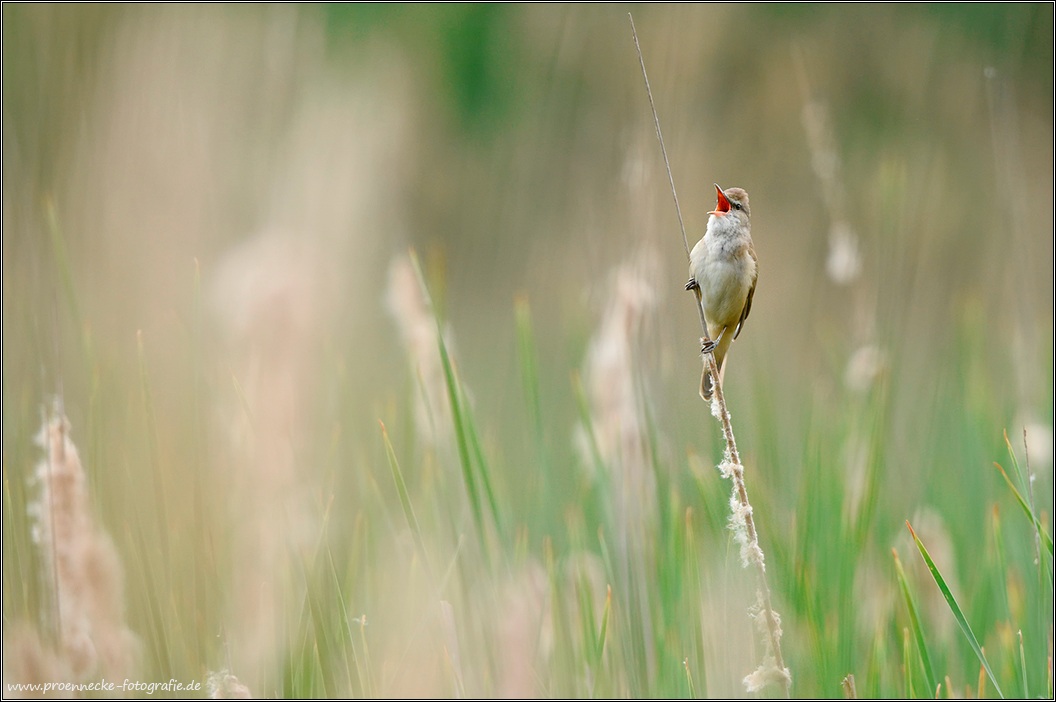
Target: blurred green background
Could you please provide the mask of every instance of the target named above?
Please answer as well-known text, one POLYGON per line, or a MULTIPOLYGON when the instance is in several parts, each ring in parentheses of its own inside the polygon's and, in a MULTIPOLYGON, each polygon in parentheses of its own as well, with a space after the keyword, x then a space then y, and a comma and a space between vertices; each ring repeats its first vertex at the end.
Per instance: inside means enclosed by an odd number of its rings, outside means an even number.
MULTIPOLYGON (((3 315, 4 627, 41 620, 47 600, 26 516, 42 404, 60 392, 87 470, 95 509, 124 560, 128 625, 142 638, 141 678, 196 677, 228 666, 260 695, 733 695, 759 658, 739 596, 723 618, 710 609, 747 583, 727 542, 720 434, 697 395, 699 326, 685 284, 686 259, 626 15, 633 10, 691 246, 703 232, 717 183, 749 191, 760 278, 751 317, 732 352, 725 383, 785 632, 796 696, 839 695, 839 678, 856 672, 862 695, 904 695, 902 611, 861 601, 898 592, 890 556, 908 520, 927 513, 951 543, 947 562, 994 651, 1020 626, 1034 655, 1022 691, 1041 691, 1052 646, 1052 583, 1035 582, 1026 613, 1007 603, 1029 573, 1031 533, 993 463, 1009 466, 1004 430, 1021 458, 1026 428, 1038 510, 1052 514, 1053 330, 1053 8, 1051 4, 590 6, 581 5, 3 6, 3 315), (657 531, 640 535, 654 577, 630 595, 605 545, 619 530, 603 484, 577 452, 577 383, 623 264, 632 264, 651 294, 633 328, 634 363, 658 496, 642 495, 657 531), (478 546, 454 447, 431 446, 413 410, 421 389, 386 301, 391 261, 415 248, 467 392, 502 523, 478 546), (527 683, 507 686, 500 622, 514 621, 502 593, 535 563, 555 621, 537 628, 527 683), (562 596, 602 614, 606 584, 614 585, 613 638, 603 658, 584 654, 562 638, 562 596), (412 546, 377 425, 385 421, 434 558, 431 567, 412 546), (583 553, 604 563, 590 596, 559 582, 583 553), (238 641, 269 639, 245 627, 250 618, 277 619, 274 651, 240 655, 238 641), (254 615, 238 614, 239 587, 279 582, 254 615), (740 628, 745 660, 708 645, 740 628), (437 597, 453 606, 459 649, 433 608, 437 597), (635 630, 634 602, 652 613, 646 633, 635 630), (261 521, 253 536, 237 535, 248 518, 261 521), (239 566, 240 553, 271 554, 239 566), (371 627, 341 627, 363 615, 371 627)), ((979 676, 970 647, 935 623, 943 671, 961 691, 979 676)))

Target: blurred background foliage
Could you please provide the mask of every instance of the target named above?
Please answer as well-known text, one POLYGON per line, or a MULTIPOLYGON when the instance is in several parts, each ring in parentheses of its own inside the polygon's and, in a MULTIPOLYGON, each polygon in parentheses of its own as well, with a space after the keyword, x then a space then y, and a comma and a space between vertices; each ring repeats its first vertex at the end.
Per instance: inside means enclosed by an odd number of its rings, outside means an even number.
MULTIPOLYGON (((450 332, 511 537, 498 551, 519 562, 603 551, 596 538, 606 507, 576 451, 576 381, 622 263, 636 263, 653 296, 634 345, 661 484, 659 521, 695 508, 699 562, 736 572, 724 535, 724 486, 705 467, 718 461, 722 444, 696 394, 698 324, 684 285, 685 258, 626 16, 633 9, 692 247, 713 205, 713 182, 749 190, 761 275, 752 315, 730 357, 728 392, 789 637, 796 695, 835 695, 840 676, 888 661, 865 694, 903 694, 896 673, 901 631, 891 618, 853 625, 862 593, 897 591, 888 553, 915 514, 935 515, 951 539, 950 565, 984 621, 1001 620, 993 571, 974 567, 994 531, 990 515, 1014 507, 993 462, 1007 463, 1004 429, 1019 452, 1026 426, 1040 509, 1052 511, 1053 319, 1053 6, 1038 4, 592 6, 335 4, 312 6, 3 5, 3 318, 4 622, 39 618, 43 586, 25 519, 41 404, 61 392, 90 476, 93 499, 125 562, 130 627, 144 639, 145 669, 159 679, 230 667, 237 542, 239 466, 290 452, 284 491, 311 504, 297 534, 287 501, 261 502, 283 513, 289 592, 336 587, 352 615, 372 610, 376 677, 362 671, 344 688, 291 654, 279 676, 243 674, 269 693, 450 694, 406 679, 418 630, 395 588, 405 570, 402 518, 376 425, 384 419, 425 522, 439 529, 436 568, 454 557, 470 524, 454 466, 417 434, 413 399, 420 389, 385 303, 390 260, 415 247, 440 317, 450 332), (525 355, 515 319, 515 299, 525 300, 538 376, 539 432, 524 393, 525 355), (247 451, 232 418, 245 416, 258 442, 273 420, 275 444, 247 451), (337 557, 332 573, 304 554, 320 549, 337 557)), ((658 632, 658 650, 673 646, 668 668, 642 653, 642 677, 601 688, 611 694, 686 695, 681 649, 658 632)), ((700 674, 697 692, 736 694, 755 655, 700 674)), ((584 693, 575 670, 535 678, 535 694, 584 693)), ((943 660, 959 685, 977 678, 970 649, 953 644, 943 660)), ((1034 618, 1026 635, 1051 652, 1051 590, 1048 625, 1034 618)), ((674 575, 657 587, 662 608, 684 597, 674 575)), ((497 674, 480 674, 467 693, 498 694, 497 674)), ((485 616, 461 611, 459 623, 487 640, 485 616)), ((465 601, 477 599, 472 568, 462 574, 465 601)), ((705 605, 665 612, 671 625, 705 605)))

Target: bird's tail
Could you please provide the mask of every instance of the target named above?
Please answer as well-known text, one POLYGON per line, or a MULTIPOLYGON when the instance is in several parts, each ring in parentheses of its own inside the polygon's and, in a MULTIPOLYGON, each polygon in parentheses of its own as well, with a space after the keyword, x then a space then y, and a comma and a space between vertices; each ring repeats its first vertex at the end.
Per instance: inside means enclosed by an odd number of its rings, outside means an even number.
MULTIPOLYGON (((710 371, 710 365, 704 360, 699 393, 703 400, 710 401, 712 397, 714 384, 710 371)), ((728 348, 728 343, 724 338, 723 341, 714 351, 716 363, 719 369, 719 382, 721 383, 724 378, 726 358, 726 352, 728 348)))

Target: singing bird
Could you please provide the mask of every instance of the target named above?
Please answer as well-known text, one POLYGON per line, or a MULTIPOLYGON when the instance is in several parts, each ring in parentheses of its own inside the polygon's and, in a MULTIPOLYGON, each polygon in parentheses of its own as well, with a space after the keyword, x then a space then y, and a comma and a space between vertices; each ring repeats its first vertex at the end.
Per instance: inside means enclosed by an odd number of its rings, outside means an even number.
MULTIPOLYGON (((702 344, 701 353, 713 352, 719 371, 719 383, 724 376, 726 355, 733 340, 737 338, 750 312, 758 275, 758 265, 750 230, 750 215, 748 194, 742 188, 730 188, 725 191, 716 184, 717 208, 710 212, 706 232, 693 248, 690 255, 690 278, 685 289, 698 291, 703 308, 710 344, 702 344)), ((704 363, 699 394, 706 401, 712 399, 713 383, 708 364, 704 363)))

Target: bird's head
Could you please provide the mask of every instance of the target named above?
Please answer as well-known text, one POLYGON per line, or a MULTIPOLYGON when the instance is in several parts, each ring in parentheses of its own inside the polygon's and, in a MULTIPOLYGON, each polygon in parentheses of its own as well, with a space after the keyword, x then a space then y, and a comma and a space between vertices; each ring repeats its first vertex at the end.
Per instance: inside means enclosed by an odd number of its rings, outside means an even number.
POLYGON ((716 216, 725 216, 731 213, 742 215, 746 221, 750 215, 748 194, 743 189, 734 187, 724 191, 721 187, 715 184, 717 199, 717 204, 716 209, 708 213, 716 216))

